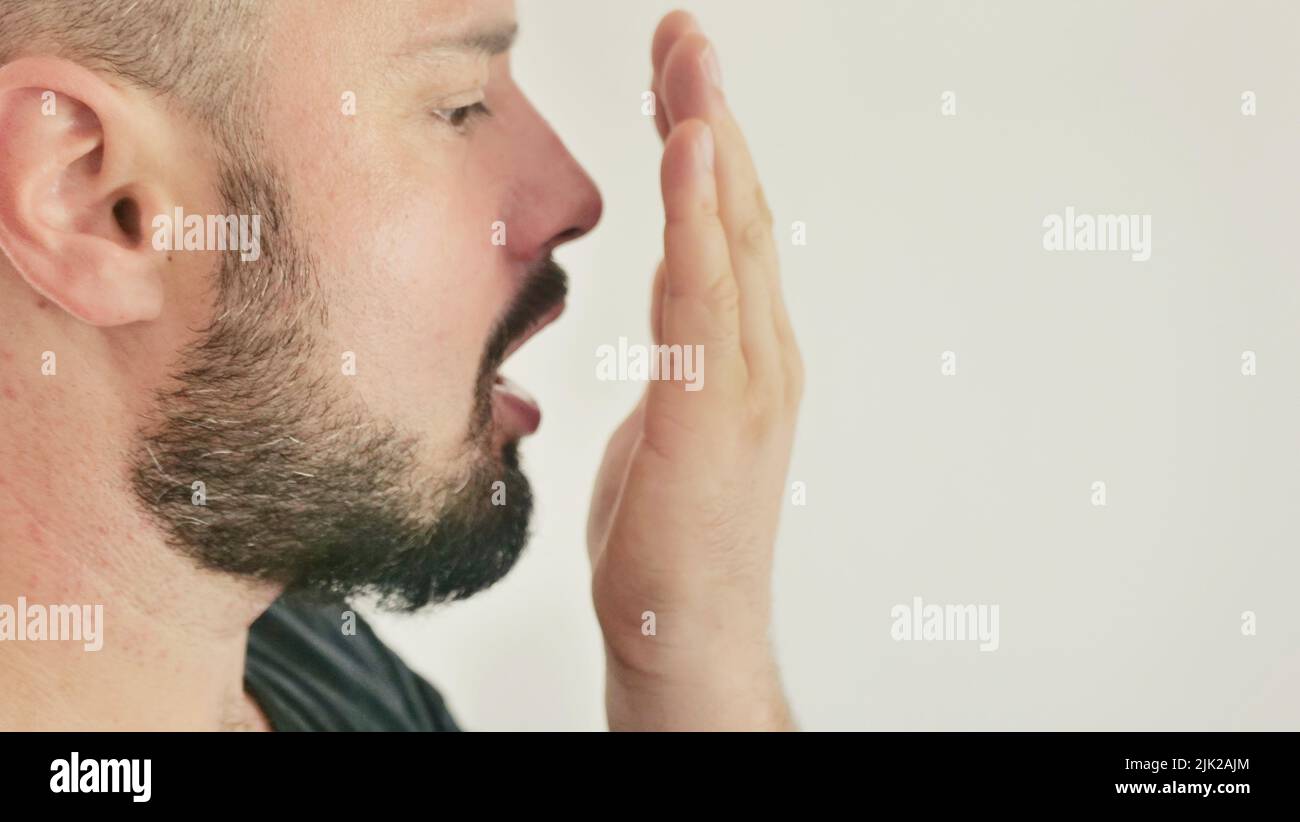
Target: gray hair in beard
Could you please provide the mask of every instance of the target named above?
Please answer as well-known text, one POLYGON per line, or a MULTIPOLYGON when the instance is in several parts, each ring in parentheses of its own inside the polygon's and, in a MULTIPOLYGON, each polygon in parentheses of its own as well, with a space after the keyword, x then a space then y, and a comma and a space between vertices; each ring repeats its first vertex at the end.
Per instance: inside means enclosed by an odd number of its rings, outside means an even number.
POLYGON ((327 374, 340 363, 338 352, 322 350, 320 333, 329 319, 308 246, 295 232, 290 200, 274 174, 248 148, 230 153, 223 165, 221 194, 230 212, 262 215, 262 257, 253 263, 240 262, 238 252, 225 253, 217 273, 215 318, 196 343, 181 353, 172 384, 158 395, 154 413, 142 422, 131 467, 131 482, 142 507, 161 526, 171 546, 207 569, 284 585, 288 591, 315 598, 374 597, 384 607, 401 611, 466 597, 495 583, 514 565, 527 540, 533 498, 513 441, 498 454, 492 452, 491 384, 504 350, 538 312, 564 296, 565 273, 548 260, 536 271, 491 335, 480 369, 474 411, 461 458, 440 472, 417 464, 418 438, 372 416, 327 374), (204 483, 206 505, 195 505, 195 481, 204 483))

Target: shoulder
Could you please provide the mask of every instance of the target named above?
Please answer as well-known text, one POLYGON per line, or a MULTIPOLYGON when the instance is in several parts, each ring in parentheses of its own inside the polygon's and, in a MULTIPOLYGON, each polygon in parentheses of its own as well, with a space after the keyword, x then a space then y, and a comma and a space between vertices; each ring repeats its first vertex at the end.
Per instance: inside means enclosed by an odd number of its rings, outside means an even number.
POLYGON ((246 690, 255 698, 276 730, 457 730, 439 693, 381 642, 369 625, 344 602, 322 604, 281 597, 250 628, 245 671, 246 690))

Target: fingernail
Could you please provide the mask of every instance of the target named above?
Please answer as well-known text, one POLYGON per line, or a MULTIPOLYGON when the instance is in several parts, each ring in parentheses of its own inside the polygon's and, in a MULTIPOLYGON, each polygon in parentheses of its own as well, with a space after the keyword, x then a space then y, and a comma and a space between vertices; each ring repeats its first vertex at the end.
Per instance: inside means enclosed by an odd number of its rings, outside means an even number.
POLYGON ((714 46, 710 43, 705 49, 701 57, 701 61, 706 74, 716 89, 721 93, 723 86, 720 66, 714 46))
POLYGON ((714 167, 714 141, 711 129, 707 125, 699 130, 696 140, 696 159, 704 174, 712 175, 714 167))

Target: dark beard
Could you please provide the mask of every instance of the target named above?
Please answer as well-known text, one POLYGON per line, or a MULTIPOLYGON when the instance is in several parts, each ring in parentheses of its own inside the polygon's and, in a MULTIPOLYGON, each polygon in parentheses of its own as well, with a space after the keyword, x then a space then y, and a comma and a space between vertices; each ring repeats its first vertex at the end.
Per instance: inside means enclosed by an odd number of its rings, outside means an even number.
POLYGON ((493 333, 481 365, 474 411, 462 458, 437 478, 418 466, 416 437, 374 420, 319 370, 339 361, 338 353, 321 351, 317 333, 328 317, 310 273, 316 271, 301 239, 293 236, 286 195, 274 185, 275 177, 246 161, 222 177, 228 213, 261 213, 264 230, 261 260, 241 264, 236 253, 225 254, 219 273, 216 317, 199 342, 183 353, 173 388, 159 394, 156 415, 144 423, 132 462, 132 484, 144 508, 163 528, 170 544, 204 568, 280 584, 295 594, 332 599, 357 595, 374 596, 383 607, 402 611, 466 597, 495 583, 513 566, 526 542, 533 495, 512 441, 495 454, 492 445, 491 382, 502 353, 539 300, 553 300, 557 274, 562 298, 565 274, 551 264, 523 292, 493 333), (205 483, 206 505, 193 504, 196 481, 205 483))

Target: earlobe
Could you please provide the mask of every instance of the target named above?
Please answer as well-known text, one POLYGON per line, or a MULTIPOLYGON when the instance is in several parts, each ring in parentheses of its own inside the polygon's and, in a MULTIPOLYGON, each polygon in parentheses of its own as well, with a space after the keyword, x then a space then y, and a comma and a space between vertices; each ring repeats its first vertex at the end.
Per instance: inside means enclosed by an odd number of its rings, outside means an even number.
POLYGON ((0 249, 31 288, 85 323, 102 327, 155 319, 162 313, 165 255, 153 249, 140 215, 169 210, 168 199, 138 160, 148 155, 147 137, 140 133, 131 112, 132 100, 93 72, 66 61, 48 58, 24 58, 0 67, 0 249))

